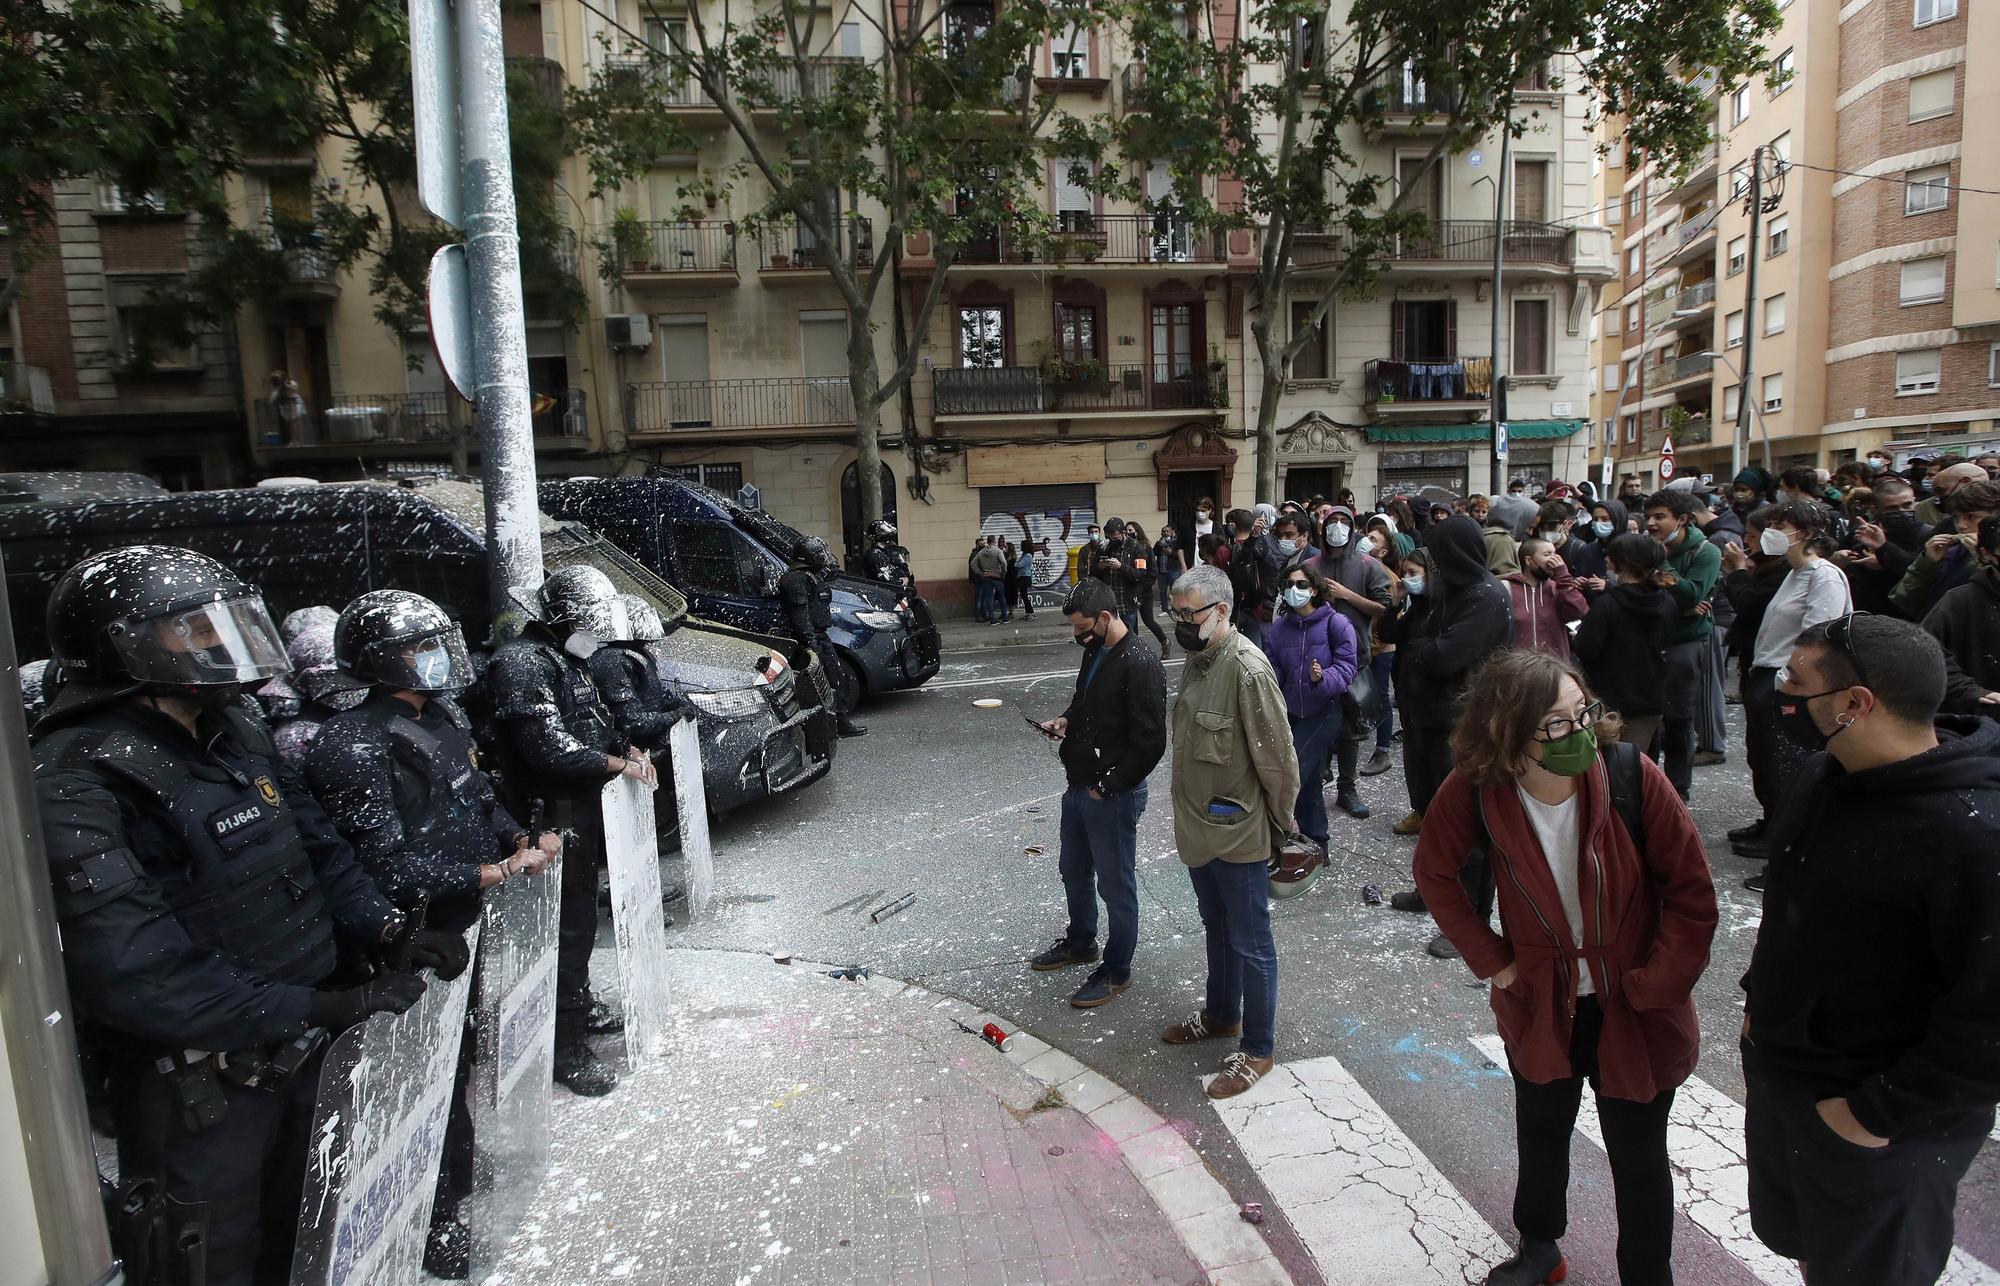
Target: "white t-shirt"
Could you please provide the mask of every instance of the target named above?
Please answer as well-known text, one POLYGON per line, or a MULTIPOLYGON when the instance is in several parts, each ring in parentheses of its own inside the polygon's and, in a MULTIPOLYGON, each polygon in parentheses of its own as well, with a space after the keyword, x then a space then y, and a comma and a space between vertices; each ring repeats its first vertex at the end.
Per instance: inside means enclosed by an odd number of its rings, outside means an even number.
MULTIPOLYGON (((1537 800, 1523 787, 1517 786, 1517 791, 1556 884, 1568 925, 1570 945, 1580 944, 1583 937, 1583 913, 1580 894, 1580 844, 1577 801, 1580 791, 1558 805, 1549 805, 1537 800)), ((1577 970, 1578 995, 1594 994, 1595 988, 1590 968, 1577 970)))

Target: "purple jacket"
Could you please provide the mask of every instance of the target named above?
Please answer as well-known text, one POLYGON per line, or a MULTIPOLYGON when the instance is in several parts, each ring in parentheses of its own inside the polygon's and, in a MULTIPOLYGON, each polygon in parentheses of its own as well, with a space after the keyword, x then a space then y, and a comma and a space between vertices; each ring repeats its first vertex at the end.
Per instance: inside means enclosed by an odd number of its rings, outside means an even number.
POLYGON ((1357 646, 1353 627, 1343 615, 1323 603, 1304 616, 1282 608, 1264 631, 1263 648, 1279 680, 1290 718, 1311 719, 1323 714, 1347 689, 1357 669, 1357 646), (1317 684, 1310 679, 1311 662, 1317 659, 1323 669, 1317 684))

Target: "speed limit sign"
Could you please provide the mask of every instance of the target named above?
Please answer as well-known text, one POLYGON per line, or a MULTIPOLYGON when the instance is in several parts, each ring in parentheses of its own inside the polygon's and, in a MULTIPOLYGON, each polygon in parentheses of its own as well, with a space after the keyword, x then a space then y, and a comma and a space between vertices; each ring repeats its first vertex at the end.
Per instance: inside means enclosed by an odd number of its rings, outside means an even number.
POLYGON ((1675 476, 1675 451, 1670 435, 1662 441, 1661 451, 1657 473, 1662 482, 1669 481, 1675 476))

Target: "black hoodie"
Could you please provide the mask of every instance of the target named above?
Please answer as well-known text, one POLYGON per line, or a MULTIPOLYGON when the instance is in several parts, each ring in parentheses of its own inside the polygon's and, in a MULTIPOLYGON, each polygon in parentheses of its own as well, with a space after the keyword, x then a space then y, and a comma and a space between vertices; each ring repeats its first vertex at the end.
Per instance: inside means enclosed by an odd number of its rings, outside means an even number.
POLYGON ((1382 632, 1398 645, 1398 675, 1409 675, 1409 687, 1402 688, 1404 721, 1429 729, 1447 730, 1455 721, 1459 700, 1471 672, 1494 651, 1513 644, 1512 602, 1507 587, 1487 570, 1485 540, 1478 525, 1470 517, 1456 515, 1426 530, 1422 541, 1436 568, 1429 609, 1406 616, 1382 632))
POLYGON ((1638 584, 1613 585, 1592 604, 1590 612, 1580 621, 1571 648, 1596 694, 1608 708, 1631 718, 1663 714, 1666 663, 1663 651, 1681 613, 1666 590, 1638 584))
POLYGON ((1939 641, 1948 661, 1948 680, 1945 708, 1952 713, 2000 715, 2000 707, 1982 706, 1978 701, 1988 692, 2000 689, 2000 568, 1986 566, 1975 572, 1967 583, 1947 592, 1923 620, 1923 628, 1939 641))
MULTIPOLYGON (((1567 554, 1563 556, 1573 576, 1580 578, 1596 577, 1611 580, 1606 564, 1605 554, 1609 541, 1625 533, 1628 511, 1622 503, 1614 499, 1603 499, 1592 503, 1577 519, 1576 531, 1589 533, 1589 538, 1573 557, 1567 554), (1595 520, 1592 510, 1600 506, 1608 511, 1614 529, 1609 537, 1598 537, 1591 525, 1595 520)), ((1608 592, 1608 590, 1596 593, 1586 590, 1586 595, 1594 601, 1601 593, 1608 592)))
POLYGON ((1824 752, 1810 759, 1771 821, 1769 874, 1762 924, 1745 978, 1750 1038, 1763 1061, 1820 1097, 1845 1096, 1863 1128, 1890 1139, 1986 1132, 2000 1091, 2000 724, 1949 717, 1938 720, 1939 747, 1898 763, 1850 774, 1824 752))

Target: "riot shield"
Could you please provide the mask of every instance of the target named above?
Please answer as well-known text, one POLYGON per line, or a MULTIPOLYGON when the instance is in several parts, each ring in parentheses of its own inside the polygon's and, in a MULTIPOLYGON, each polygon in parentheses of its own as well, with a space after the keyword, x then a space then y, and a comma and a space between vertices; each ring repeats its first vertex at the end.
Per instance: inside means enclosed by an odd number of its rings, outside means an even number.
POLYGON ((602 800, 614 930, 623 995, 626 1049, 633 1069, 643 1067, 662 1054, 668 1017, 669 982, 661 881, 651 789, 623 775, 603 787, 602 800))
POLYGON ((474 1237, 473 1264, 476 1271, 496 1263, 533 1198, 548 1164, 559 903, 563 859, 560 855, 536 877, 508 879, 485 893, 475 1006, 476 1047, 471 1086, 471 1106, 475 1143, 475 1199, 464 1209, 474 1237))
POLYGON ((680 823, 680 844, 687 892, 686 917, 690 923, 705 913, 714 892, 714 874, 705 798, 705 783, 698 730, 692 719, 676 722, 669 737, 675 799, 680 823))
MULTIPOLYGON (((312 1121, 298 1239, 291 1274, 292 1286, 398 1286, 423 1280, 422 1263, 472 979, 470 969, 448 984, 433 977, 420 1001, 403 1015, 379 1013, 339 1036, 326 1055, 312 1121)), ((476 950, 479 931, 475 926, 468 942, 476 950)))

